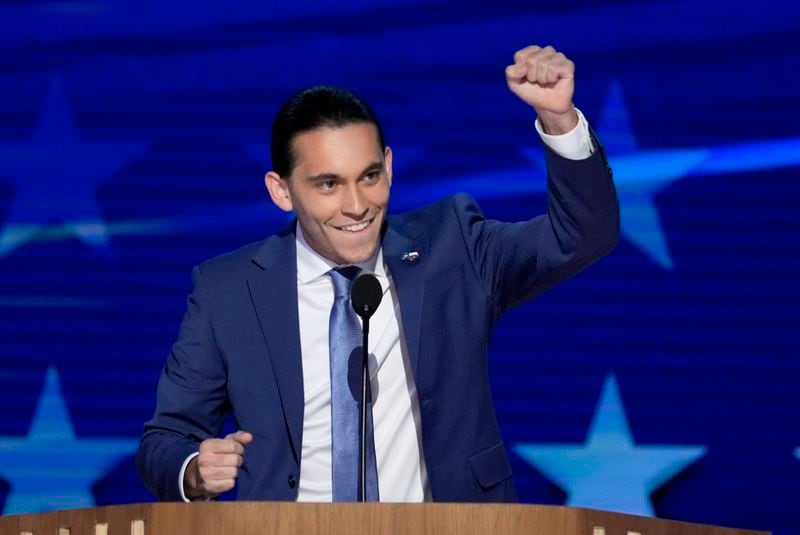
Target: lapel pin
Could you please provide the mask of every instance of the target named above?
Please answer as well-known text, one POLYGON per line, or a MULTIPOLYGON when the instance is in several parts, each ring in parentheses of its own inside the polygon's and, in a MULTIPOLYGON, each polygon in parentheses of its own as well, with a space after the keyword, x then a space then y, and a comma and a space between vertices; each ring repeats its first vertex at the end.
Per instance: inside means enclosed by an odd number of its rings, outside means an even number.
POLYGON ((411 262, 415 262, 419 257, 419 253, 416 251, 410 251, 408 252, 404 252, 401 256, 401 261, 411 262))

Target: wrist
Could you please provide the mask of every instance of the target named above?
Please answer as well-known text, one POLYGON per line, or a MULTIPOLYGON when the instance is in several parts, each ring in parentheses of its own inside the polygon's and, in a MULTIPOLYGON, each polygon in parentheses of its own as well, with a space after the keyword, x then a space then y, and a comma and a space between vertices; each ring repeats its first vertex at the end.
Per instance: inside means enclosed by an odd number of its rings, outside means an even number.
POLYGON ((184 496, 190 501, 206 498, 199 484, 199 469, 197 463, 197 458, 195 457, 189 461, 184 474, 183 486, 184 496))
POLYGON ((579 118, 575 106, 571 104, 569 108, 566 112, 561 113, 544 110, 541 111, 537 110, 539 121, 545 133, 551 135, 562 135, 570 132, 579 124, 579 118))

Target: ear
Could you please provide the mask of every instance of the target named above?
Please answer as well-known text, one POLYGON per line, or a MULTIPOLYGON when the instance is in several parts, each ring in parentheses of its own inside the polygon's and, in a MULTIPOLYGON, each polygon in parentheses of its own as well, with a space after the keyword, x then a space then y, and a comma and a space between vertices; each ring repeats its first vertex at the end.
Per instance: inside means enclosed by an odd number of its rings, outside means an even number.
POLYGON ((393 155, 391 149, 388 145, 384 152, 384 157, 385 165, 389 184, 391 187, 393 177, 392 162, 393 155))
POLYGON ((265 176, 265 184, 267 189, 274 204, 282 210, 288 212, 293 211, 293 205, 291 200, 291 196, 287 180, 283 178, 274 171, 268 171, 265 176))

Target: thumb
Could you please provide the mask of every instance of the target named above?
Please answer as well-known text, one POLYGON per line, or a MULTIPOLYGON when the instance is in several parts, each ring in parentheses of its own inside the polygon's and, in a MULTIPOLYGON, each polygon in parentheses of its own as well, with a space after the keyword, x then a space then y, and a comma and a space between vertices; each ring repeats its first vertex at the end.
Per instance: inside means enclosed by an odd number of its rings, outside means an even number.
POLYGON ((231 439, 243 445, 247 445, 251 443, 254 437, 251 433, 241 430, 234 433, 232 433, 226 436, 226 439, 231 439))
POLYGON ((509 83, 514 82, 512 83, 518 84, 522 83, 526 75, 527 71, 524 64, 514 64, 506 67, 505 72, 506 78, 509 83))

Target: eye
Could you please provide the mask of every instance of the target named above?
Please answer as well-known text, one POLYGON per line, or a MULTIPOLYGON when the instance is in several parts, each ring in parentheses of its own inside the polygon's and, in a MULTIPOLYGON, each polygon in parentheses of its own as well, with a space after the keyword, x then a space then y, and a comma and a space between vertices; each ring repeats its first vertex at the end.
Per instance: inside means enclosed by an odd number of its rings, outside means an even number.
POLYGON ((370 172, 364 176, 364 180, 367 182, 372 183, 376 182, 380 180, 382 174, 382 170, 375 170, 370 172))
POLYGON ((328 193, 334 190, 336 186, 336 182, 333 180, 326 180, 320 182, 316 184, 317 189, 323 193, 328 193))

